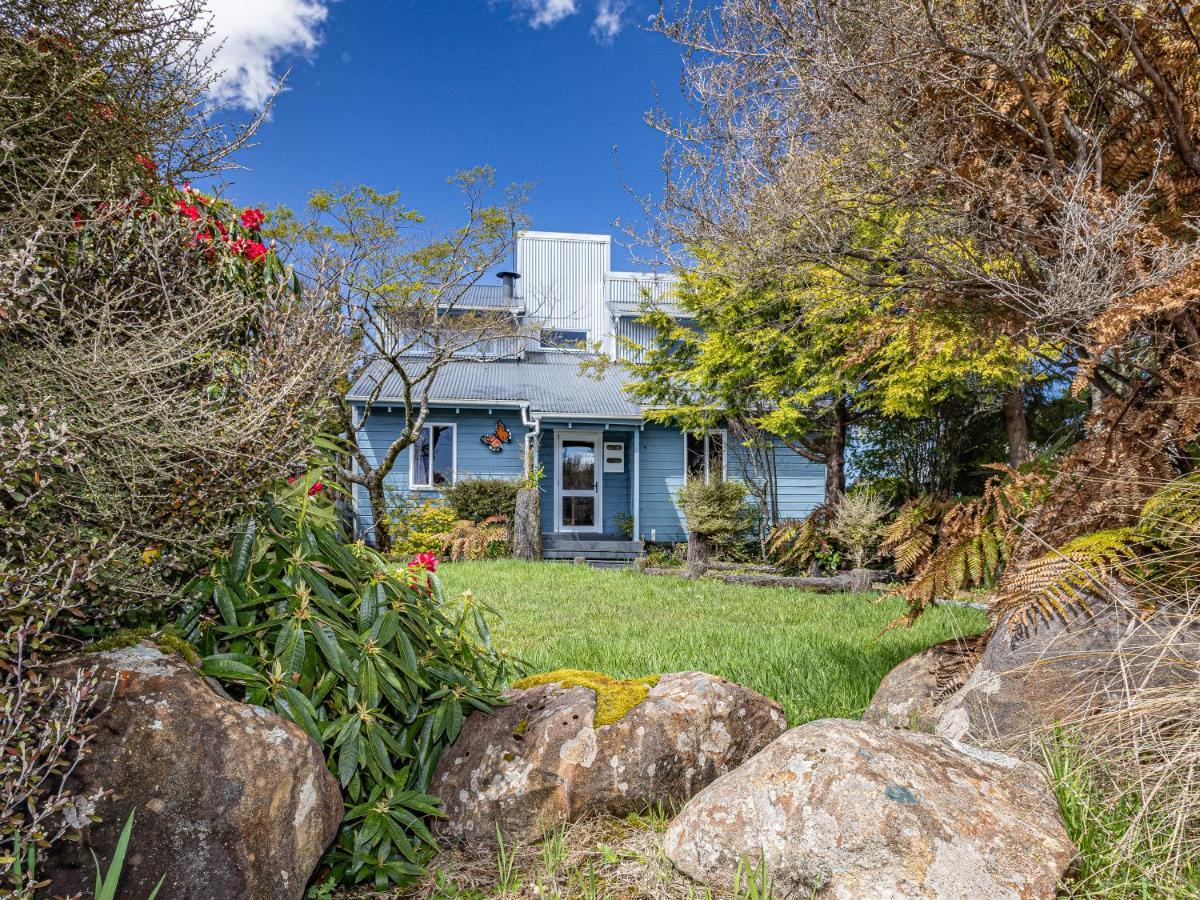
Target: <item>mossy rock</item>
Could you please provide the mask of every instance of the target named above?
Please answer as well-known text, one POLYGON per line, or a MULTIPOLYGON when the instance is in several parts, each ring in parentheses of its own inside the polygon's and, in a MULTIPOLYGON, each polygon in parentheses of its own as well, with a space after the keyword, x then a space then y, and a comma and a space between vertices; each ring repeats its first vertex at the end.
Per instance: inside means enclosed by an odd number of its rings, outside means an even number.
POLYGON ((141 627, 116 631, 85 646, 85 652, 100 653, 124 649, 145 642, 153 645, 165 654, 177 653, 194 667, 199 667, 201 660, 198 651, 170 627, 158 632, 149 627, 141 627))
POLYGON ((566 688, 580 687, 592 690, 596 697, 594 726, 599 727, 620 721, 626 714, 646 699, 650 689, 658 683, 660 675, 652 675, 637 679, 616 679, 601 672, 569 669, 563 669, 529 676, 514 683, 513 688, 522 689, 549 684, 560 684, 566 688))

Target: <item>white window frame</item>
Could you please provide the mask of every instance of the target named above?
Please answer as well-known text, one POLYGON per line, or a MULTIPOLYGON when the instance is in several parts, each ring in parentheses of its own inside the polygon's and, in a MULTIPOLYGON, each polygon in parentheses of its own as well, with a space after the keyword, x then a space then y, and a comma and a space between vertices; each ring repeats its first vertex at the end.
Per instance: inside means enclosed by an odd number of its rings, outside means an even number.
POLYGON ((569 328, 540 328, 538 338, 539 348, 543 350, 552 350, 564 352, 587 352, 590 344, 590 333, 589 329, 569 328), (577 347, 570 347, 554 344, 547 344, 542 339, 542 335, 547 332, 572 333, 579 333, 583 335, 581 345, 577 347))
MULTIPOLYGON (((728 433, 726 429, 713 429, 702 434, 704 442, 704 457, 705 467, 704 480, 707 482, 711 480, 711 473, 709 469, 709 437, 714 434, 722 435, 722 464, 721 479, 726 480, 728 476, 729 446, 728 439, 728 433)), ((683 474, 685 483, 691 478, 688 469, 688 436, 702 437, 696 432, 683 431, 682 451, 683 463, 683 474)))
MULTIPOLYGON (((422 425, 422 431, 437 427, 448 428, 452 429, 452 468, 450 484, 457 483, 457 423, 445 422, 427 422, 422 425)), ((440 486, 432 483, 426 484, 420 484, 415 481, 415 467, 416 451, 420 438, 409 447, 409 488, 417 490, 435 490, 440 486)), ((431 483, 433 478, 433 461, 431 452, 429 471, 429 476, 431 483)))

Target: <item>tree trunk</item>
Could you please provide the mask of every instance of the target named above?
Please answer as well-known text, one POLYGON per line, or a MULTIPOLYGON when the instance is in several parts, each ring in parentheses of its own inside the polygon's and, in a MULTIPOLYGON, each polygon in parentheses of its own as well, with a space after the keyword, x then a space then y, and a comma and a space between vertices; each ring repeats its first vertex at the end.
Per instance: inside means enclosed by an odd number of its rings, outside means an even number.
POLYGON ((512 556, 516 559, 531 561, 541 559, 540 500, 540 494, 537 488, 528 487, 519 489, 516 496, 516 503, 513 526, 513 539, 512 556))
POLYGON ((1023 389, 1019 386, 1004 394, 1004 411, 1008 446, 1009 466, 1017 468, 1031 459, 1029 444, 1028 427, 1025 411, 1023 389))
POLYGON ((386 553, 390 551, 392 544, 391 536, 388 530, 386 522, 386 494, 382 477, 367 479, 366 488, 371 508, 372 526, 372 532, 375 548, 381 553, 386 553))
POLYGON ((844 493, 846 488, 845 469, 845 452, 849 414, 845 402, 841 401, 836 406, 834 412, 834 421, 831 428, 827 446, 825 462, 826 467, 825 496, 826 502, 831 502, 844 493))
POLYGON ((687 569, 689 577, 698 577, 705 574, 708 568, 709 548, 707 538, 694 532, 689 532, 687 548, 687 569))

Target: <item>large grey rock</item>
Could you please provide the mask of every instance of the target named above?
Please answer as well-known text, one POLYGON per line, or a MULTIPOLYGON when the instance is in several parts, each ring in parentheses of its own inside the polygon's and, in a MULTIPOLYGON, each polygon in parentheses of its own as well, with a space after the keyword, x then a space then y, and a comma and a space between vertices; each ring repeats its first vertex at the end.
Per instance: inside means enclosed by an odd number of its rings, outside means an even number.
POLYGON ((99 718, 86 756, 70 778, 70 787, 85 797, 108 791, 94 806, 72 812, 82 829, 80 842, 61 841, 54 845, 44 871, 56 896, 92 890, 95 870, 91 850, 107 864, 131 809, 137 812, 121 881, 121 897, 144 898, 164 875, 160 898, 218 900, 225 898, 301 898, 312 872, 337 831, 344 810, 338 784, 326 768, 320 749, 294 724, 269 711, 223 698, 183 660, 145 644, 77 658, 69 665, 95 668, 101 697, 112 696, 99 718))
POLYGON ((444 752, 430 786, 448 816, 438 824, 443 836, 453 841, 495 842, 498 827, 505 839, 522 841, 540 838, 544 829, 594 812, 622 816, 659 804, 676 808, 721 774, 730 771, 781 734, 787 726, 780 705, 746 688, 704 673, 686 672, 663 675, 644 700, 614 723, 595 727, 597 696, 589 688, 549 684, 507 692, 508 704, 492 714, 472 713, 456 743, 444 752))
POLYGON ((841 900, 923 898, 989 900, 1054 897, 1059 880, 1075 854, 1041 769, 1012 757, 961 745, 931 735, 886 729, 856 721, 830 719, 792 729, 738 769, 711 784, 690 801, 668 827, 663 848, 682 872, 712 887, 730 888, 741 860, 765 868, 778 897, 826 897, 841 900))
POLYGON ((934 731, 945 737, 1024 754, 1058 723, 1080 721, 1091 713, 1117 708, 1139 693, 1180 684, 1194 684, 1200 671, 1200 622, 1165 611, 1141 621, 1115 605, 1107 605, 1091 617, 1041 623, 1033 631, 1011 630, 1005 622, 994 631, 975 669, 961 689, 941 704, 934 731))
POLYGON ((932 731, 941 715, 943 702, 961 688, 969 676, 983 648, 982 637, 955 638, 930 647, 901 662, 884 677, 862 718, 866 722, 887 727, 932 731))

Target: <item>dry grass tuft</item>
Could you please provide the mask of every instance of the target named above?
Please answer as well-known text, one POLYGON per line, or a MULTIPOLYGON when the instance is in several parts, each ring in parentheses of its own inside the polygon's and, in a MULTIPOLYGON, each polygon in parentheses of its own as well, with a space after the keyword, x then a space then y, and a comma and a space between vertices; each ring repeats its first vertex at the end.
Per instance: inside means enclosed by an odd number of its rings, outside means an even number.
MULTIPOLYGON (((511 847, 445 848, 429 866, 429 874, 418 887, 400 896, 422 900, 474 900, 478 898, 524 898, 606 900, 717 900, 735 895, 709 890, 676 871, 661 850, 668 817, 658 812, 621 819, 602 817, 576 822, 550 832, 538 843, 511 847)), ((747 899, 769 896, 752 886, 735 896, 747 899)))

